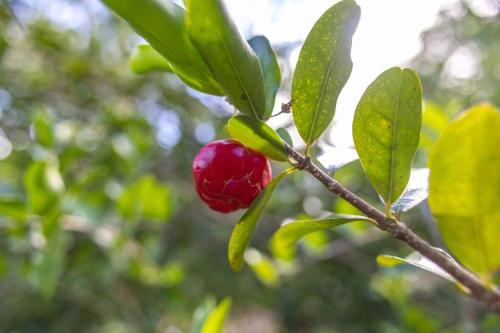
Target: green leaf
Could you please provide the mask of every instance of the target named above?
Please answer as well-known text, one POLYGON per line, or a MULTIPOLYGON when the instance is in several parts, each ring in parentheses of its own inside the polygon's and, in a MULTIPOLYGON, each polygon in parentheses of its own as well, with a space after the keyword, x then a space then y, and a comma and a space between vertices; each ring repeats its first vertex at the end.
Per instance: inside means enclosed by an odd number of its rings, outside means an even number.
POLYGON ((22 200, 18 198, 8 197, 2 197, 0 200, 0 216, 4 216, 9 217, 16 219, 24 219, 28 213, 26 209, 25 204, 22 200))
POLYGON ((429 205, 436 220, 444 241, 454 256, 466 266, 479 273, 487 275, 500 267, 500 252, 498 246, 500 238, 500 211, 498 207, 500 200, 500 114, 497 108, 487 104, 483 104, 472 107, 464 113, 446 129, 432 150, 429 159, 430 176, 429 181, 429 205))
POLYGON ((419 78, 413 70, 394 67, 384 72, 367 88, 358 105, 354 116, 353 129, 354 143, 364 169, 371 183, 384 200, 386 204, 386 212, 390 211, 391 204, 399 197, 405 188, 409 179, 412 163, 419 141, 421 124, 422 90, 419 78))
POLYGON ((64 184, 58 169, 54 166, 43 161, 37 161, 30 164, 25 173, 24 178, 25 189, 26 189, 28 205, 33 213, 40 214, 45 214, 54 208, 58 205, 61 192, 64 190, 64 184))
POLYGON ((54 143, 54 133, 53 124, 54 118, 52 114, 41 108, 35 112, 33 122, 33 127, 35 140, 40 144, 45 147, 52 147, 54 143))
POLYGON ((289 260, 294 257, 295 253, 294 246, 300 239, 308 234, 322 230, 329 229, 346 223, 358 221, 366 221, 372 223, 376 223, 366 217, 362 216, 335 214, 328 217, 319 219, 298 220, 286 224, 278 229, 271 238, 269 245, 274 256, 283 260, 289 260))
POLYGON ((143 74, 154 71, 172 72, 172 69, 167 60, 149 45, 145 44, 137 46, 133 52, 129 60, 129 65, 132 71, 137 74, 143 74))
POLYGON ((326 230, 319 230, 308 234, 303 237, 301 241, 301 244, 308 255, 313 256, 318 256, 322 254, 328 247, 330 240, 330 238, 326 230))
POLYGON ((292 147, 293 147, 293 141, 290 135, 286 129, 282 128, 278 128, 276 131, 276 132, 284 142, 285 142, 292 147))
POLYGON ((261 153, 272 159, 279 161, 288 161, 288 156, 285 147, 278 134, 273 129, 263 122, 257 119, 247 116, 234 116, 229 119, 225 129, 230 137, 240 142, 244 145, 261 153))
POLYGON ((352 61, 350 56, 352 37, 357 27, 360 17, 360 9, 354 0, 344 0, 329 8, 316 23, 310 32, 301 50, 293 77, 292 87, 293 117, 299 133, 309 147, 323 132, 329 125, 334 116, 337 99, 352 70, 352 61))
POLYGON ((172 207, 172 198, 170 190, 167 186, 159 182, 151 175, 145 175, 134 183, 130 185, 123 191, 118 199, 117 204, 119 211, 124 218, 143 218, 157 220, 166 220, 171 215, 172 207))
POLYGON ((256 36, 247 41, 258 57, 264 78, 265 92, 266 99, 265 108, 265 113, 264 118, 271 116, 275 102, 275 98, 281 83, 281 71, 274 52, 267 38, 263 36, 256 36))
POLYGON ((70 237, 66 232, 58 228, 57 227, 47 240, 47 242, 43 249, 38 253, 36 255, 33 267, 33 281, 35 286, 40 292, 45 300, 49 300, 56 291, 59 279, 63 272, 69 246, 70 246, 70 237))
POLYGON ((187 26, 191 39, 234 106, 240 111, 259 119, 264 119, 266 115, 265 104, 266 104, 264 79, 258 58, 248 44, 242 37, 227 13, 221 0, 217 0, 186 0, 187 10, 187 26))
POLYGON ((245 261, 261 282, 265 285, 271 287, 276 287, 279 283, 279 275, 276 267, 274 263, 266 256, 261 253, 257 250, 253 248, 250 248, 245 251, 244 257, 245 261))
POLYGON ((106 5, 129 23, 136 32, 149 42, 152 47, 166 59, 175 73, 189 86, 200 91, 216 95, 223 95, 221 88, 213 77, 210 70, 190 40, 185 27, 185 10, 170 0, 144 0, 140 1, 132 0, 102 0, 106 5))
POLYGON ((3 56, 9 45, 8 44, 3 31, 1 29, 0 31, 0 60, 1 60, 3 56))
POLYGON ((387 267, 392 267, 403 264, 409 264, 432 273, 442 277, 452 282, 457 283, 456 279, 449 274, 433 262, 417 252, 413 252, 405 258, 402 258, 390 255, 380 255, 376 257, 377 262, 380 266, 387 267))
POLYGON ((249 244, 255 228, 262 214, 267 203, 276 187, 285 176, 292 173, 297 170, 294 168, 290 168, 280 173, 273 179, 253 202, 246 212, 242 216, 234 228, 229 241, 228 250, 228 258, 231 268, 236 271, 240 269, 243 263, 244 253, 249 244))
POLYGON ((229 312, 232 302, 231 298, 227 297, 218 304, 216 308, 211 311, 203 325, 201 329, 201 333, 221 333, 224 325, 225 320, 229 312))

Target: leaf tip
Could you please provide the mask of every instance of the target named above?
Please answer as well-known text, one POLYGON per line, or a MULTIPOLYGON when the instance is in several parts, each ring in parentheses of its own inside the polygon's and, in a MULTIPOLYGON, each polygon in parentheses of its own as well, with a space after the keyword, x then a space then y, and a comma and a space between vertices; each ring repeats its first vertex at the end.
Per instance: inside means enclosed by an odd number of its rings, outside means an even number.
POLYGON ((239 259, 230 257, 229 260, 229 264, 231 268, 234 272, 239 272, 241 269, 243 265, 243 262, 240 260, 239 259))
POLYGON ((398 259, 392 256, 388 255, 378 255, 376 258, 376 260, 377 264, 383 267, 393 267, 399 264, 399 263, 398 259))

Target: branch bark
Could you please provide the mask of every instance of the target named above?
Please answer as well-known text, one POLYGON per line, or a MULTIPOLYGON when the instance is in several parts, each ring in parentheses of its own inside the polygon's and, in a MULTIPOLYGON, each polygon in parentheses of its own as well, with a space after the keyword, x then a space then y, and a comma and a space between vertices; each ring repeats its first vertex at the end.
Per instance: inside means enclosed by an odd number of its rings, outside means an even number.
POLYGON ((287 152, 291 160, 295 162, 296 167, 309 173, 318 180, 331 192, 343 198, 370 218, 377 222, 378 228, 389 233, 395 238, 404 242, 443 269, 469 290, 470 296, 483 303, 492 311, 500 315, 500 292, 483 284, 478 277, 452 259, 451 257, 440 250, 432 246, 409 229, 403 222, 399 221, 392 217, 388 217, 382 212, 365 201, 347 189, 341 184, 332 178, 312 162, 309 158, 304 156, 289 145, 285 144, 287 152))

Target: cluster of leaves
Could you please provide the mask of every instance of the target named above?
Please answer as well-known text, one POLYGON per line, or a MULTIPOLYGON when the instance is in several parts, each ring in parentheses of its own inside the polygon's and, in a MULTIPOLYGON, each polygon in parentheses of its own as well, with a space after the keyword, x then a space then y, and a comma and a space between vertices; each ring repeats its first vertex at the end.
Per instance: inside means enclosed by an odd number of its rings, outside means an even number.
MULTIPOLYGON (((0 250, 0 330, 65 332, 69 330, 108 332, 138 332, 182 328, 210 332, 220 326, 230 301, 224 301, 217 307, 210 299, 191 314, 205 294, 231 295, 236 303, 230 321, 251 317, 255 304, 276 314, 282 327, 291 331, 417 331, 426 332, 463 325, 453 317, 460 314, 457 295, 429 276, 390 270, 378 271, 374 263, 364 258, 388 251, 404 256, 405 250, 390 242, 377 242, 383 235, 371 232, 370 222, 342 200, 331 198, 299 171, 276 177, 284 181, 247 213, 239 236, 243 236, 234 249, 251 268, 235 276, 224 264, 225 239, 233 226, 234 215, 224 216, 212 214, 194 199, 189 171, 190 161, 202 142, 194 135, 198 124, 212 124, 220 138, 224 120, 193 98, 201 95, 180 85, 174 74, 193 88, 202 85, 215 95, 227 95, 235 106, 241 88, 227 88, 240 85, 237 75, 224 84, 219 82, 212 67, 230 65, 231 56, 215 53, 225 61, 211 65, 200 50, 208 33, 222 21, 220 14, 197 44, 185 27, 186 10, 166 2, 141 1, 141 9, 132 1, 115 1, 138 18, 152 37, 135 27, 151 44, 138 47, 129 61, 134 72, 167 71, 169 75, 130 76, 123 60, 136 40, 127 27, 107 20, 82 36, 43 20, 25 22, 27 15, 12 19, 4 3, 0 3, 0 52, 4 54, 0 75, 1 139, 8 138, 14 149, 7 159, 0 161, 0 250), (161 113, 180 119, 182 134, 179 143, 164 150, 156 140, 155 110, 142 102, 152 100, 163 106, 161 113), (211 79, 201 76, 194 80, 188 65, 182 74, 182 60, 171 60, 168 38, 174 38, 174 53, 182 45, 200 55, 187 58, 197 64, 211 79), (312 217, 300 214, 301 203, 318 196, 330 213, 312 217), (255 247, 264 248, 268 239, 271 257, 253 248, 244 249, 251 238, 255 247), (171 26, 165 20, 164 5, 177 13, 171 26), (282 216, 293 216, 290 221, 275 233, 282 216), (266 223, 256 224, 266 204, 266 223), (296 242, 306 255, 297 256, 296 242), (5 91, 9 92, 10 105, 6 105, 5 91), (430 283, 440 286, 429 293, 430 283), (331 235, 343 237, 330 243, 331 235), (423 302, 428 310, 420 309, 423 302)), ((270 114, 257 118, 243 106, 240 111, 246 115, 229 118, 227 133, 277 161, 288 161, 283 141, 292 144, 282 129, 275 132, 263 123, 270 114)), ((262 69, 265 104, 264 110, 272 110, 275 92, 280 86, 280 71, 267 39, 258 35, 248 41, 262 69)), ((419 167, 438 136, 450 119, 440 117, 439 106, 427 103, 424 107, 419 167)), ((407 188, 393 205, 394 215, 413 207, 428 195, 418 178, 427 178, 428 169, 412 170, 407 188)), ((359 161, 337 171, 334 176, 375 202, 376 194, 366 182, 359 161)), ((319 161, 329 160, 329 172, 356 158, 338 160, 335 149, 324 150, 319 161)), ((321 123, 303 127, 304 141, 331 121, 328 113, 317 113, 321 123)), ((411 222, 429 220, 415 208, 404 217, 411 222)), ((429 265, 414 254, 405 260, 429 269, 429 265)), ((331 59, 331 49, 317 55, 323 69, 328 69, 322 59, 331 59)), ((340 90, 334 70, 326 88, 340 90)), ((335 30, 329 42, 343 52, 338 40, 340 32, 335 30)), ((13 0, 13 8, 30 8, 31 2, 13 0)), ((393 264, 402 259, 379 256, 380 263, 393 264)), ((329 10, 331 17, 323 22, 340 18, 329 10)), ((422 222, 413 226, 425 233, 422 222)), ((325 99, 325 110, 335 102, 325 99)), ((348 57, 342 59, 343 67, 349 65, 348 57)), ((237 331, 242 333, 248 325, 240 325, 237 331)), ((303 117, 311 116, 305 106, 303 117)), ((313 150, 316 138, 309 145, 313 150)))
MULTIPOLYGON (((226 95, 237 110, 247 115, 231 117, 225 129, 231 137, 277 161, 289 160, 284 141, 264 122, 271 115, 277 89, 280 83, 279 67, 267 40, 260 35, 247 43, 241 36, 219 0, 201 1, 191 0, 186 2, 186 11, 175 5, 161 6, 154 1, 148 1, 148 6, 162 11, 165 26, 175 24, 180 36, 188 36, 183 40, 185 47, 175 48, 170 33, 160 33, 153 24, 137 15, 138 7, 127 1, 105 1, 110 7, 129 22, 170 64, 170 69, 193 88, 209 93, 226 95), (197 68, 197 72, 186 78, 188 68, 192 71, 197 68), (183 64, 178 63, 178 56, 183 55, 183 64), (196 86, 203 81, 205 86, 196 86)), ((479 105, 470 110, 447 130, 432 151, 429 163, 430 175, 430 205, 446 243, 456 257, 469 268, 481 274, 485 281, 491 281, 493 273, 500 265, 494 242, 500 237, 499 214, 493 204, 500 196, 498 154, 495 143, 500 142, 500 115, 493 106, 479 105)), ((399 214, 425 199, 425 195, 413 200, 414 190, 410 188, 405 193, 410 177, 413 159, 419 144, 422 120, 422 87, 417 74, 411 70, 394 67, 382 73, 366 90, 358 104, 354 117, 353 130, 354 143, 360 160, 369 180, 385 204, 386 215, 399 214)), ((352 38, 360 18, 360 7, 352 0, 343 0, 326 11, 312 28, 301 50, 292 83, 292 111, 295 124, 306 145, 305 154, 309 157, 309 151, 333 119, 337 99, 353 68, 350 53, 352 38)), ((277 175, 240 219, 229 241, 228 256, 231 267, 237 271, 243 264, 245 250, 251 241, 253 231, 274 189, 285 176, 296 171, 292 167, 277 175)), ((271 242, 274 253, 283 252, 306 234, 352 221, 368 220, 361 216, 333 215, 319 220, 303 220, 290 223, 278 230, 271 242)), ((416 265, 426 268, 421 259, 416 265)), ((417 261, 408 259, 411 264, 417 261)))
MULTIPOLYGON (((166 305, 164 292, 178 294, 186 277, 186 267, 198 263, 185 260, 198 250, 190 245, 181 251, 167 251, 168 246, 184 236, 163 233, 173 215, 190 200, 191 193, 185 195, 173 189, 185 188, 189 177, 182 174, 189 162, 181 158, 172 160, 168 155, 174 149, 165 150, 155 140, 159 134, 155 123, 166 109, 157 110, 157 105, 138 108, 154 81, 156 91, 169 97, 168 108, 207 109, 184 91, 177 92, 170 88, 171 83, 154 78, 133 77, 126 71, 126 49, 120 49, 120 42, 102 44, 94 32, 87 48, 81 49, 81 36, 71 30, 60 31, 43 19, 22 26, 0 7, 1 14, 12 20, 9 26, 9 43, 1 60, 0 79, 1 149, 10 149, 0 162, 0 289, 3 296, 0 305, 0 331, 44 329, 55 331, 78 330, 83 329, 109 331, 118 324, 124 332, 136 327, 138 331, 151 330, 159 323, 166 305), (108 46, 120 57, 111 63, 105 63, 108 46), (140 310, 149 306, 155 311, 140 310)), ((192 310, 208 292, 203 290, 200 295, 182 296, 175 303, 180 318, 173 324, 190 327, 192 310)), ((178 144, 180 152, 194 153, 199 144, 195 139, 195 126, 205 119, 193 117, 184 130, 186 138, 178 144)), ((194 212, 185 219, 198 223, 194 212)))

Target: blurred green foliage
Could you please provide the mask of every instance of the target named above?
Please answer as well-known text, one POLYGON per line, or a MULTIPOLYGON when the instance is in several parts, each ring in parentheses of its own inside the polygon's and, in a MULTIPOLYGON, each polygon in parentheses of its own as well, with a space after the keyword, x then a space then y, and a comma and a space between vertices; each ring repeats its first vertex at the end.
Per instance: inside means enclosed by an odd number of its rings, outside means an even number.
MULTIPOLYGON (((73 29, 53 22, 30 1, 14 0, 0 2, 0 332, 188 332, 201 326, 216 303, 205 297, 232 297, 232 311, 227 321, 228 332, 446 332, 499 331, 499 319, 458 294, 454 286, 429 274, 406 267, 387 269, 376 266, 375 257, 384 252, 406 257, 409 249, 362 225, 350 224, 305 238, 293 266, 274 261, 266 253, 250 252, 244 259, 251 265, 238 273, 231 272, 226 260, 227 240, 241 213, 223 215, 210 212, 193 192, 190 167, 193 156, 205 142, 226 136, 221 129, 232 110, 221 97, 208 97, 190 90, 170 73, 154 73, 143 76, 131 74, 127 60, 136 45, 142 42, 126 24, 113 18, 103 7, 65 0, 90 23, 73 29)), ((499 106, 498 76, 494 70, 497 66, 499 20, 479 16, 463 4, 452 13, 444 13, 440 24, 424 34, 424 50, 413 62, 422 77, 427 100, 417 164, 425 165, 428 150, 453 116, 470 104, 488 98, 499 106), (480 74, 459 81, 460 85, 449 85, 446 62, 457 48, 480 44, 480 74), (444 55, 435 58, 433 44, 444 38, 447 42, 444 55)), ((256 231, 252 247, 265 250, 269 239, 285 217, 296 218, 305 211, 315 219, 324 210, 357 215, 346 202, 333 198, 307 175, 297 173, 284 180, 276 190, 256 231)), ((336 178, 374 204, 380 205, 357 161, 336 172, 336 178)), ((405 219, 421 234, 439 244, 425 203, 405 214, 405 219)), ((281 53, 280 62, 286 67, 287 60, 281 53)), ((285 86, 289 86, 290 78, 284 76, 285 86)))

